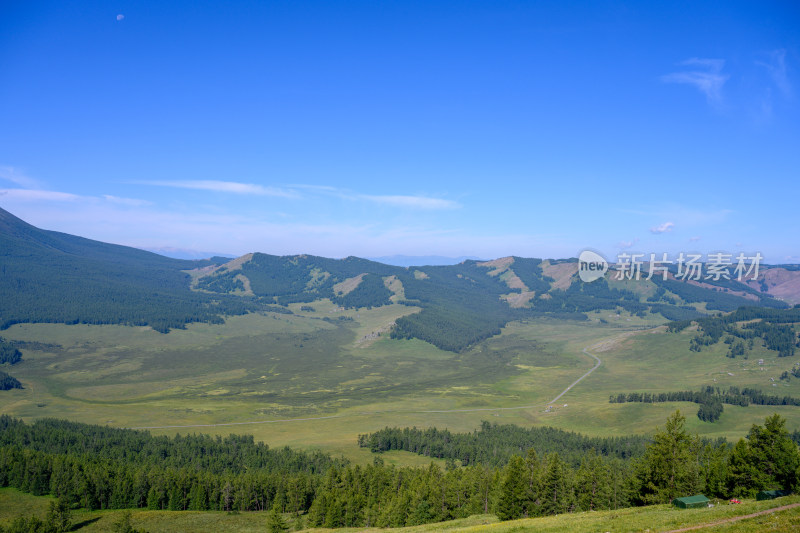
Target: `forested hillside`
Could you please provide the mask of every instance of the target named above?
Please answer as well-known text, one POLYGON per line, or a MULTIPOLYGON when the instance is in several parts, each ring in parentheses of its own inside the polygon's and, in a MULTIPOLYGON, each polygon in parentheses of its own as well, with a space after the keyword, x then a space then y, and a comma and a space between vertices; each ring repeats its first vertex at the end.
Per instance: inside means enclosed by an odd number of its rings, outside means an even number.
POLYGON ((651 313, 673 320, 692 320, 706 315, 697 308, 702 302, 706 309, 729 311, 743 305, 782 308, 786 305, 742 283, 722 279, 701 285, 654 277, 652 281, 640 281, 647 290, 633 292, 603 279, 585 284, 574 275, 558 283, 545 274, 544 266, 566 262, 515 257, 484 263, 470 260, 451 266, 397 267, 353 257, 339 260, 307 255, 281 256, 256 253, 225 263, 222 259, 190 261, 172 259, 136 249, 104 243, 35 228, 0 209, 0 329, 21 322, 44 322, 145 325, 164 332, 191 322, 221 322, 224 316, 276 308, 265 307, 326 299, 346 308, 375 307, 389 304, 394 292, 385 286, 391 276, 402 290, 398 303, 419 307, 422 311, 396 319, 390 336, 397 339, 416 338, 456 353, 500 332, 509 321, 540 317, 585 321, 593 311, 627 312, 644 317, 651 313), (188 270, 196 270, 195 290, 191 290, 188 270), (347 291, 335 292, 336 284, 350 284, 347 291))
POLYGON ((20 322, 46 322, 104 324, 148 325, 163 333, 172 328, 179 328, 190 322, 206 321, 219 322, 224 315, 242 314, 259 306, 255 303, 239 298, 219 295, 214 297, 189 290, 189 275, 182 271, 209 265, 211 261, 188 261, 172 259, 133 248, 103 243, 61 233, 41 230, 30 225, 0 208, 0 330, 20 322))
MULTIPOLYGON (((714 345, 722 341, 729 346, 727 356, 733 358, 739 356, 746 357, 753 348, 755 339, 759 341, 765 348, 776 352, 779 357, 793 356, 800 345, 795 325, 800 323, 800 304, 790 309, 776 309, 750 306, 738 308, 735 312, 720 316, 707 317, 696 320, 698 332, 691 341, 690 350, 700 352, 706 347, 714 345)), ((691 320, 669 322, 668 331, 679 332, 691 325, 691 320)))
POLYGON ((554 288, 554 279, 544 274, 542 259, 513 257, 487 263, 469 260, 456 265, 400 268, 351 257, 337 260, 305 255, 280 257, 257 253, 247 260, 236 260, 201 278, 197 288, 208 291, 226 293, 243 288, 242 277, 248 278, 252 293, 275 303, 309 302, 325 297, 344 307, 375 307, 388 304, 391 293, 383 284, 382 279, 393 275, 402 285, 405 298, 398 303, 421 307, 423 311, 399 318, 391 332, 392 339, 418 338, 448 351, 459 352, 486 338, 499 334, 502 327, 512 320, 541 317, 583 321, 588 319, 587 313, 603 310, 624 311, 641 316, 659 314, 669 320, 689 320, 707 316, 694 305, 704 301, 709 309, 731 310, 741 305, 755 305, 780 308, 786 305, 743 284, 724 279, 708 284, 712 288, 675 281, 640 281, 654 287, 652 296, 646 297, 630 290, 613 287, 604 279, 584 284, 575 275, 565 289, 554 288), (360 281, 352 291, 342 295, 335 294, 334 285, 358 277, 360 281), (515 295, 526 296, 524 305, 509 305, 515 295), (723 291, 736 290, 752 295, 753 300, 723 291), (519 280, 509 286, 509 276, 519 280), (496 271, 492 270, 498 263, 504 265, 496 271))

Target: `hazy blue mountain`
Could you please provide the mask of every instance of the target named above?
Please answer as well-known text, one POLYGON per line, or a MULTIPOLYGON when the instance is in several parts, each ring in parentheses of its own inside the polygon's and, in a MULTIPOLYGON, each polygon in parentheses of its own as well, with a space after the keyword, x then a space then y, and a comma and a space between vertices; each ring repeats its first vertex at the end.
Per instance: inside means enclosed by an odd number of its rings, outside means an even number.
POLYGON ((369 257, 370 260, 390 265, 403 267, 418 266, 433 266, 454 265, 462 262, 466 260, 481 260, 475 256, 466 256, 452 257, 431 255, 423 256, 395 255, 389 256, 369 257))

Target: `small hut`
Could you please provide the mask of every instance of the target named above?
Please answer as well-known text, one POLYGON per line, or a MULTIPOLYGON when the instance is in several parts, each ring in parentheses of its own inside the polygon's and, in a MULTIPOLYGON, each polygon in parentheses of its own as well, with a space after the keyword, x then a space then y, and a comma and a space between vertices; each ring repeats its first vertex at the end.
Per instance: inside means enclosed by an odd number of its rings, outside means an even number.
POLYGON ((705 495, 699 494, 700 495, 688 496, 674 499, 672 502, 674 506, 684 509, 699 508, 707 507, 709 505, 710 501, 705 495))

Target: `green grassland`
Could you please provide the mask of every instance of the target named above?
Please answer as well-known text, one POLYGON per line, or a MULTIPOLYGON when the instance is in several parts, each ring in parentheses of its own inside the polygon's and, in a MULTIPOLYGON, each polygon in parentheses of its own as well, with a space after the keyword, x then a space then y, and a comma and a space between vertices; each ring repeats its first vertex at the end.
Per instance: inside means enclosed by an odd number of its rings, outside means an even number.
MULTIPOLYGON (((398 532, 409 533, 432 531, 486 531, 496 533, 519 531, 553 532, 570 531, 606 531, 610 532, 643 531, 659 532, 705 524, 710 524, 794 503, 800 502, 800 496, 791 496, 769 501, 744 500, 742 504, 732 506, 720 501, 714 508, 683 510, 667 505, 596 512, 584 512, 548 517, 499 522, 494 515, 479 515, 454 521, 397 529, 398 532)), ((227 513, 223 512, 161 511, 132 510, 131 526, 154 533, 174 531, 197 532, 216 532, 220 531, 245 532, 264 531, 266 526, 266 512, 227 513)), ((751 532, 775 531, 782 532, 796 531, 800 524, 800 506, 795 508, 706 528, 702 531, 751 532)), ((8 525, 17 517, 35 515, 43 519, 52 498, 31 496, 12 489, 0 489, 0 525, 8 525)), ((74 531, 90 532, 111 530, 125 511, 94 511, 78 510, 73 513, 74 531)), ((386 531, 378 529, 350 528, 336 531, 386 531)), ((284 519, 289 526, 294 526, 294 520, 288 513, 284 519)), ((329 531, 317 529, 310 531, 329 531)))
MULTIPOLYGON (((678 408, 688 414, 689 429, 702 435, 737 438, 774 411, 787 418, 790 431, 800 427, 800 409, 795 407, 727 406, 718 423, 701 422, 694 415, 698 406, 688 403, 640 404, 609 404, 608 395, 622 392, 695 390, 704 385, 759 387, 769 394, 800 396, 800 379, 778 380, 782 371, 791 369, 796 357, 781 358, 757 344, 747 358, 727 359, 723 343, 696 353, 687 349, 694 332, 666 333, 659 316, 600 311, 583 322, 546 319, 510 322, 500 335, 481 342, 463 353, 446 352, 420 340, 391 340, 387 328, 398 318, 419 309, 401 305, 342 311, 327 300, 289 306, 296 314, 257 313, 228 318, 225 324, 192 324, 164 335, 149 328, 101 325, 17 324, 2 333, 6 339, 22 342, 23 360, 12 369, 26 389, 0 392, 0 412, 28 419, 48 416, 123 427, 148 427, 153 433, 202 432, 214 434, 249 433, 273 446, 319 448, 361 462, 370 462, 373 454, 356 446, 356 436, 390 426, 445 427, 453 431, 472 431, 483 421, 552 426, 600 436, 651 432, 678 408), (595 364, 583 351, 586 347, 604 363, 548 410, 547 403, 595 364)), ((398 464, 427 464, 427 459, 396 451, 388 460, 398 464)))

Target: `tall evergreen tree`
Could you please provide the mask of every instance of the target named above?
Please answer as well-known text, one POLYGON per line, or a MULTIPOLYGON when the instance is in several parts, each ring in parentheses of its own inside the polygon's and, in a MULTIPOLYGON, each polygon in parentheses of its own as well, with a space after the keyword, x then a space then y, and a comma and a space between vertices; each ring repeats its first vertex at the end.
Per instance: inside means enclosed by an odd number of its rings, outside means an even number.
POLYGON ((542 514, 542 486, 542 465, 534 448, 529 448, 525 461, 528 473, 528 479, 526 516, 538 516, 542 514))
POLYGON ((739 497, 754 497, 757 487, 764 485, 763 478, 763 473, 758 471, 750 447, 745 439, 740 439, 734 447, 728 459, 726 482, 726 487, 729 495, 739 497))
POLYGON ((267 531, 270 533, 282 533, 287 532, 288 528, 281 514, 281 511, 276 501, 276 503, 267 514, 267 531))
POLYGON ((567 466, 557 453, 553 453, 548 458, 544 476, 542 482, 542 513, 550 515, 564 513, 573 510, 574 506, 574 494, 569 470, 567 466))
POLYGON ((65 533, 71 530, 72 524, 72 516, 69 503, 66 498, 61 497, 55 501, 51 501, 45 522, 45 530, 54 533, 65 533))
POLYGON ((750 457, 754 464, 756 470, 763 475, 759 478, 760 482, 756 489, 776 488, 790 490, 797 488, 798 484, 798 468, 800 468, 800 453, 797 446, 791 439, 785 427, 786 421, 776 413, 766 419, 764 427, 753 425, 748 435, 748 445, 751 451, 750 457))
POLYGON ((576 474, 575 486, 578 508, 587 511, 611 508, 611 496, 610 469, 602 458, 592 449, 585 456, 576 474))
POLYGON ((505 473, 500 490, 497 512, 498 517, 502 520, 510 520, 520 518, 526 516, 529 504, 529 495, 528 484, 530 476, 529 471, 525 464, 525 462, 520 456, 514 455, 510 460, 505 469, 505 473))
POLYGON ((638 464, 637 476, 639 483, 638 502, 646 504, 667 503, 676 497, 699 492, 703 487, 699 469, 698 454, 700 446, 699 438, 690 436, 685 427, 686 418, 677 411, 667 419, 664 430, 656 433, 651 444, 638 464))

